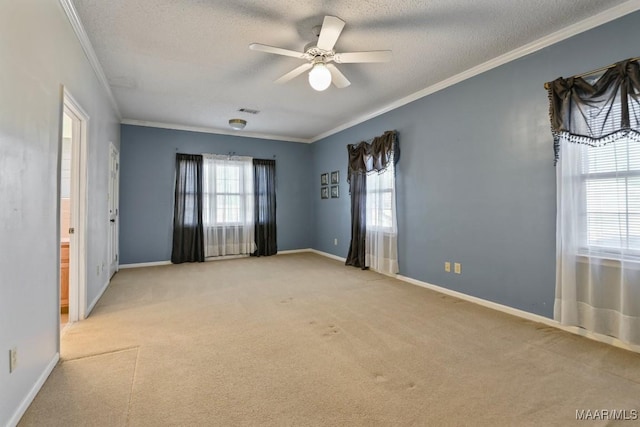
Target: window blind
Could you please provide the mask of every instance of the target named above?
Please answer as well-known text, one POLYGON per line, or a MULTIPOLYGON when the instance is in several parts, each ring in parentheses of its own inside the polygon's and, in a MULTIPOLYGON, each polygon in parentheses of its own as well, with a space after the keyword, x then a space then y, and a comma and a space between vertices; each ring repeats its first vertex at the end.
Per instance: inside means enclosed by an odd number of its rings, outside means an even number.
POLYGON ((627 249, 640 252, 640 143, 628 138, 624 138, 601 147, 587 147, 582 162, 582 173, 584 178, 585 198, 586 233, 585 237, 587 246, 622 250, 627 249))

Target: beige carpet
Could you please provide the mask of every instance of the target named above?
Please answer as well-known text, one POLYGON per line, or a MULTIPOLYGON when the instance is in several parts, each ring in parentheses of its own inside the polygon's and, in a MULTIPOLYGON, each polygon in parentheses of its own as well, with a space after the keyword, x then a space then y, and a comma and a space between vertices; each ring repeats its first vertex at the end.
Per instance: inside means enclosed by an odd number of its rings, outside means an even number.
MULTIPOLYGON (((576 423, 576 410, 640 410, 640 355, 578 337, 549 327, 510 316, 370 272, 347 267, 338 262, 311 254, 288 255, 119 271, 88 320, 72 325, 63 338, 61 361, 21 421, 21 426, 64 425, 136 426, 371 425, 563 425, 576 423)), ((607 421, 589 421, 583 425, 608 425, 607 421)))

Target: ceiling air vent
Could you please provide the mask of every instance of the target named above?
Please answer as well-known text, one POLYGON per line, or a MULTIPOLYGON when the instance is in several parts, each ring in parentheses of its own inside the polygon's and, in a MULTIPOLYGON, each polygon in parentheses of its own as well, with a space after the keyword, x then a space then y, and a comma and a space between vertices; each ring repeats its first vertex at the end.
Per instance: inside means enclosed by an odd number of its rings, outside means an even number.
POLYGON ((237 111, 241 112, 255 115, 259 113, 260 111, 258 110, 246 108, 241 108, 237 111))

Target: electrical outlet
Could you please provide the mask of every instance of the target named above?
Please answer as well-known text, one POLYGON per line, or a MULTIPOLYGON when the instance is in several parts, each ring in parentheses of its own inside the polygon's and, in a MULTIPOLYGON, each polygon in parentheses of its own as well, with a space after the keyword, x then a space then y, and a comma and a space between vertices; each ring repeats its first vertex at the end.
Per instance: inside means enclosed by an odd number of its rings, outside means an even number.
POLYGON ((445 262, 445 267, 444 265, 445 272, 451 272, 451 263, 449 262, 445 262))
POLYGON ((16 369, 17 365, 17 348, 13 347, 15 348, 10 349, 9 352, 9 372, 11 373, 16 369))
POLYGON ((338 239, 336 238, 334 238, 334 245, 337 246, 338 244, 338 239))
POLYGON ((454 272, 457 274, 461 274, 461 263, 454 263, 454 272))

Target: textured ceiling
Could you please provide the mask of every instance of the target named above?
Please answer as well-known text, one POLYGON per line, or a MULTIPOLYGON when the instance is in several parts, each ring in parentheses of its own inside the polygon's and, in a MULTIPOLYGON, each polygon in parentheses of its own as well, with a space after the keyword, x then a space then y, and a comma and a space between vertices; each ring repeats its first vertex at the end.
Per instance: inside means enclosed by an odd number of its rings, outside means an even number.
POLYGON ((262 135, 291 140, 310 140, 381 109, 398 100, 489 60, 624 2, 620 0, 382 0, 356 1, 332 0, 272 0, 268 2, 253 0, 72 0, 108 79, 124 120, 153 122, 181 126, 200 127, 229 132, 228 119, 237 117, 246 119, 249 123, 241 135, 262 135), (249 50, 248 45, 254 42, 300 51, 313 38, 312 27, 321 25, 324 15, 334 15, 347 23, 334 49, 338 52, 376 50, 393 50, 393 60, 388 63, 364 64, 340 64, 339 68, 353 84, 345 89, 330 88, 318 93, 309 87, 305 74, 281 86, 272 82, 302 63, 299 59, 249 50), (260 110, 257 116, 239 112, 242 107, 260 110))

